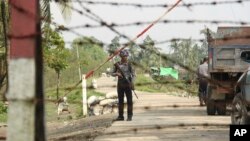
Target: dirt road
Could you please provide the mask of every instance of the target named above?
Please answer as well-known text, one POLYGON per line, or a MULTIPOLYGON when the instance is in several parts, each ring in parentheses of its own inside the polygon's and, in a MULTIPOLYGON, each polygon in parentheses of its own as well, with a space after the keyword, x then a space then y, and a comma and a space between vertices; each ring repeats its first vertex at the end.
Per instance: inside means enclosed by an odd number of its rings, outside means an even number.
MULTIPOLYGON (((224 141, 229 141, 229 132, 230 116, 207 116, 205 107, 198 106, 198 99, 193 97, 190 98, 186 97, 179 97, 163 94, 165 93, 155 93, 137 92, 139 99, 134 99, 135 102, 134 107, 134 114, 133 121, 118 121, 113 123, 111 127, 107 128, 103 134, 103 135, 97 137, 94 141, 129 141, 133 140, 140 141, 140 140, 147 141, 183 141, 181 140, 190 141, 209 141, 213 140, 224 141)), ((105 82, 108 83, 108 78, 105 82)))

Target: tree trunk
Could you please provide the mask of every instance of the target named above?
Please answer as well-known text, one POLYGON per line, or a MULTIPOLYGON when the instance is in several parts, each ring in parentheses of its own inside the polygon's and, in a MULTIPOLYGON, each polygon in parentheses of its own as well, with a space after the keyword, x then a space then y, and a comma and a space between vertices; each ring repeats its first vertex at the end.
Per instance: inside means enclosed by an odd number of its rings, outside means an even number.
POLYGON ((59 92, 60 78, 60 72, 57 72, 57 90, 56 88, 57 101, 59 98, 59 92))

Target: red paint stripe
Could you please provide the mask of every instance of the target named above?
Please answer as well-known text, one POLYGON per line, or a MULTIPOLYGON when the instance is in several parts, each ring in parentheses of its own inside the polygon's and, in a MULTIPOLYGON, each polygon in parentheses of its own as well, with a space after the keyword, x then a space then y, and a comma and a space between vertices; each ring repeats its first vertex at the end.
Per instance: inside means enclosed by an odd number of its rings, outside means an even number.
POLYGON ((149 25, 149 26, 136 36, 138 38, 141 36, 151 28, 154 24, 153 23, 149 25))
POLYGON ((37 8, 36 6, 37 0, 28 1, 26 0, 10 0, 9 2, 11 6, 11 28, 10 30, 12 35, 20 37, 28 35, 35 35, 24 38, 10 38, 10 58, 34 58, 35 54, 36 40, 35 40, 37 20, 35 20, 35 16, 37 12, 37 8))
POLYGON ((94 74, 94 71, 92 70, 86 74, 85 78, 87 79, 94 74))

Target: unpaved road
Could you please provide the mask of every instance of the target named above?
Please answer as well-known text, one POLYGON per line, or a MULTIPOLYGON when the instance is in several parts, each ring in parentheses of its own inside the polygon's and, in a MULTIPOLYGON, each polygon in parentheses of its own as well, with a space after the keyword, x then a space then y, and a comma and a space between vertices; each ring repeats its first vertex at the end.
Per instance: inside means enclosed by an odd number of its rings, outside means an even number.
MULTIPOLYGON (((167 95, 163 93, 155 93, 137 92, 139 99, 134 99, 135 102, 134 107, 134 114, 133 121, 130 122, 126 121, 118 121, 113 123, 111 127, 107 128, 103 134, 103 135, 97 137, 94 141, 141 141, 183 141, 209 141, 213 140, 224 141, 229 141, 229 130, 230 118, 229 114, 225 116, 207 116, 206 112, 206 108, 198 106, 198 99, 193 97, 190 98, 186 97, 179 97, 175 96, 167 95)), ((109 81, 107 77, 106 84, 109 81)))

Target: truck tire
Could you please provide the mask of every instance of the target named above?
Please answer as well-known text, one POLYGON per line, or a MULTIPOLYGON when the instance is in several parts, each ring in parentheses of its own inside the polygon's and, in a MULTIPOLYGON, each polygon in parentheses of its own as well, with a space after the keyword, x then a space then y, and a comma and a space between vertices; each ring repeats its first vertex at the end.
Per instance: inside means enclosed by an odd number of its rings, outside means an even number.
POLYGON ((226 115, 226 101, 220 101, 216 102, 217 111, 218 115, 226 115))
POLYGON ((243 99, 240 93, 238 93, 234 98, 232 104, 231 122, 232 124, 237 125, 241 125, 250 124, 250 118, 247 113, 247 109, 245 104, 243 103, 243 99))
POLYGON ((207 102, 207 114, 210 115, 215 115, 216 111, 215 101, 211 99, 210 98, 207 102))
POLYGON ((215 101, 212 99, 211 98, 212 93, 212 89, 209 85, 207 88, 207 98, 206 102, 207 110, 207 115, 215 115, 216 111, 215 101))

